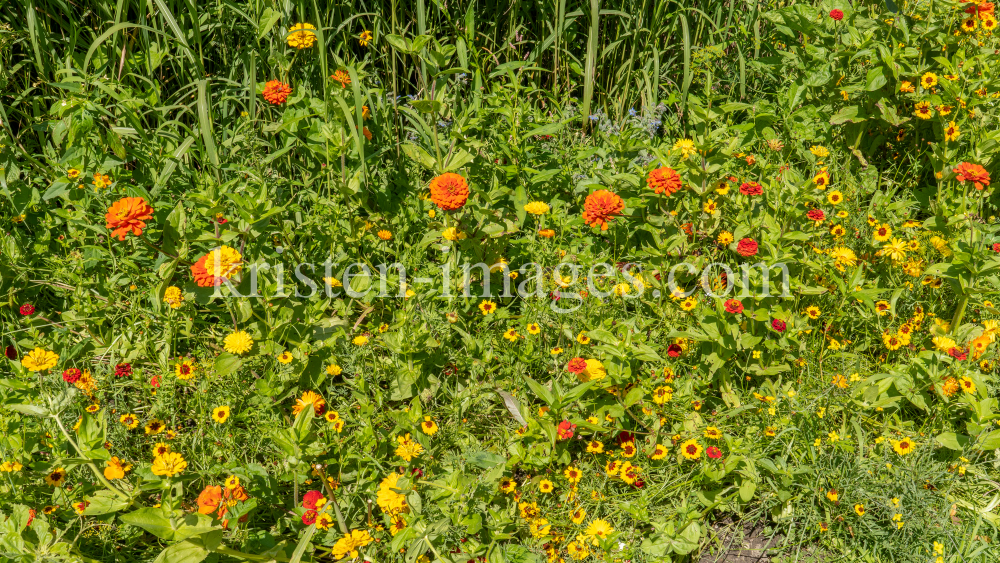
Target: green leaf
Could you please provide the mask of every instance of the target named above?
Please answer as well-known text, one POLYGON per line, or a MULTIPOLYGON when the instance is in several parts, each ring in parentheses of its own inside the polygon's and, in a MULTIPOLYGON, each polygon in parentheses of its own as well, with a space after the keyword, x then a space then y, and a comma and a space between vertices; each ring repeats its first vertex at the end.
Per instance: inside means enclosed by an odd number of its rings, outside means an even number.
POLYGON ((123 510, 129 506, 130 502, 128 499, 121 499, 112 492, 107 490, 102 490, 97 492, 92 496, 88 498, 89 503, 83 514, 86 516, 102 515, 123 510))
POLYGON ((48 411, 45 407, 27 404, 9 404, 4 407, 23 414, 34 416, 43 417, 49 415, 48 411))
POLYGON ((625 406, 629 407, 637 403, 642 400, 645 395, 645 391, 642 387, 638 386, 631 389, 627 394, 625 398, 625 406))
POLYGON ((452 156, 445 167, 444 172, 454 171, 459 169, 470 163, 475 159, 476 155, 473 154, 458 148, 452 156))
POLYGON ((190 541, 184 541, 171 545, 162 551, 153 563, 199 563, 207 557, 210 552, 204 546, 198 545, 190 541))
POLYGON ((861 115, 858 106, 850 106, 842 109, 830 119, 830 125, 839 125, 847 122, 856 123, 863 121, 867 119, 861 115))
POLYGON ((524 378, 528 385, 535 394, 550 406, 552 406, 555 402, 555 397, 549 389, 529 377, 525 376, 524 378))
POLYGON ((958 434, 954 432, 946 432, 936 436, 936 441, 941 445, 946 448, 958 451, 962 451, 971 441, 970 437, 958 434))
POLYGON ((874 91, 884 87, 887 83, 887 79, 884 73, 883 67, 875 67, 868 71, 866 78, 866 90, 870 91, 874 91))
POLYGON ((994 430, 980 439, 978 446, 983 450, 988 451, 1000 448, 1000 430, 994 430))
POLYGON ((406 142, 401 144, 401 148, 404 154, 419 164, 430 170, 434 170, 436 167, 436 161, 426 150, 412 143, 406 142))
POLYGON ((222 377, 235 373, 242 365, 242 361, 239 357, 227 352, 224 352, 217 357, 215 361, 215 371, 217 376, 222 377))

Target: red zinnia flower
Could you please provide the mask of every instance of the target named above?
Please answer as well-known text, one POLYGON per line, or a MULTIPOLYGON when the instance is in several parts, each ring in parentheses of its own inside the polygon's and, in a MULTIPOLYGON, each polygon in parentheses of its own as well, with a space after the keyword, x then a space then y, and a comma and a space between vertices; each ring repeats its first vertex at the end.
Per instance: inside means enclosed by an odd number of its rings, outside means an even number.
POLYGON ((311 525, 315 523, 318 515, 317 511, 310 509, 305 512, 302 516, 302 523, 305 525, 311 525))
POLYGON ((679 344, 674 343, 669 345, 667 350, 668 356, 676 358, 680 356, 683 350, 679 344))
POLYGON ((262 93, 265 100, 273 105, 279 105, 285 103, 285 102, 292 91, 291 86, 278 80, 272 80, 265 83, 264 89, 262 93))
POLYGON ((5 355, 9 360, 14 360, 18 359, 18 354, 16 348, 12 345, 8 345, 5 349, 5 355))
POLYGON ((80 378, 82 374, 81 370, 74 368, 69 368, 63 371, 62 378, 69 384, 75 384, 80 378))
POLYGON ((306 493, 303 497, 302 506, 310 510, 317 510, 316 502, 325 497, 322 492, 317 490, 311 490, 306 493))
POLYGON ((745 182, 741 185, 739 190, 741 194, 752 196, 761 195, 763 190, 761 185, 756 182, 745 182))
POLYGON ((839 21, 843 19, 844 14, 842 10, 838 9, 834 9, 829 12, 829 16, 833 19, 837 21, 839 21))
POLYGON ((159 388, 161 384, 160 375, 156 375, 151 378, 149 384, 154 388, 159 388))
POLYGON ((807 217, 811 220, 817 222, 822 222, 825 218, 825 214, 822 210, 816 209, 812 209, 807 213, 807 217))
POLYGON ((734 299, 730 299, 725 302, 725 308, 726 312, 733 314, 738 314, 743 311, 744 307, 741 301, 734 299))
POLYGON ((992 247, 994 252, 1000 253, 1000 243, 994 243, 992 247))
POLYGON ((752 239, 748 238, 744 238, 738 243, 737 252, 741 255, 745 257, 756 255, 758 251, 758 243, 752 239))
POLYGON ((965 350, 957 347, 953 347, 948 352, 953 358, 959 361, 963 361, 967 359, 967 354, 965 350))
POLYGON ((574 374, 578 374, 583 372, 586 368, 586 359, 579 357, 575 357, 568 362, 567 366, 567 370, 574 374))
POLYGON ((567 420, 563 420, 563 421, 559 423, 557 433, 558 439, 563 440, 568 439, 573 437, 576 425, 571 423, 567 420))
POLYGON ((786 329, 786 323, 778 319, 773 319, 771 324, 773 329, 778 332, 784 332, 786 329))
POLYGON ((117 364, 115 368, 115 376, 121 378, 119 377, 124 377, 131 376, 132 372, 132 366, 128 363, 123 363, 121 364, 117 364))
POLYGON ((25 303, 20 307, 19 311, 21 315, 26 316, 33 314, 35 310, 34 306, 29 303, 25 303))
POLYGON ((706 453, 709 458, 716 459, 720 458, 723 455, 720 449, 714 446, 710 446, 706 449, 706 453))
POLYGON ((635 441, 635 435, 632 433, 624 430, 619 433, 617 437, 617 441, 619 445, 626 443, 635 441))
POLYGON ((963 162, 953 169, 956 174, 956 179, 961 182, 969 181, 973 183, 976 189, 982 191, 984 187, 989 186, 991 181, 989 173, 980 165, 963 162))

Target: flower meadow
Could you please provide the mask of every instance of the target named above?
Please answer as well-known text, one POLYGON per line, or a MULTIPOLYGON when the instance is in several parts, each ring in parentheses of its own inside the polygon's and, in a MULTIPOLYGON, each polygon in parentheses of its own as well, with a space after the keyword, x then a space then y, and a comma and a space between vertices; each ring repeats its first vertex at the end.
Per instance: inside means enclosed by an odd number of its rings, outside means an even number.
POLYGON ((1000 558, 1000 414, 996 379, 1000 331, 1000 239, 996 193, 1000 49, 994 5, 987 2, 649 3, 371 4, 259 1, 70 3, 16 1, 0 18, 0 471, 0 561, 187 563, 240 561, 501 562, 808 561, 988 562, 1000 558))

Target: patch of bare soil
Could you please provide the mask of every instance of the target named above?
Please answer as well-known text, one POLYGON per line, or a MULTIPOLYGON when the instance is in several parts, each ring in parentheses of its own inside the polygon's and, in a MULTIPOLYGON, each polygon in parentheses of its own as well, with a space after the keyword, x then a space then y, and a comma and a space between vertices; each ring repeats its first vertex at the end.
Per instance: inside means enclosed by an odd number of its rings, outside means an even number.
POLYGON ((703 550, 697 563, 771 563, 771 556, 779 555, 775 546, 780 545, 780 536, 767 536, 763 534, 767 523, 762 521, 754 523, 735 522, 729 519, 712 524, 715 536, 714 540, 703 550))

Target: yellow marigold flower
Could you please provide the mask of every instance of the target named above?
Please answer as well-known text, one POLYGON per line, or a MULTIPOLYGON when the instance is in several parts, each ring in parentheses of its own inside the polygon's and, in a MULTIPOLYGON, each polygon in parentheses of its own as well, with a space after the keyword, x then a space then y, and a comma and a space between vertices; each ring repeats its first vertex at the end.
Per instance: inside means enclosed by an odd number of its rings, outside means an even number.
POLYGON ((678 139, 673 146, 673 150, 680 150, 682 158, 687 159, 690 155, 695 154, 697 150, 694 143, 691 139, 678 139))
POLYGON ((173 452, 169 452, 154 458, 151 470, 153 474, 167 477, 171 477, 184 471, 188 464, 180 453, 173 452))
POLYGON ((593 359, 587 359, 585 363, 586 365, 583 371, 578 374, 578 378, 583 382, 590 381, 600 381, 607 375, 604 365, 599 360, 593 359))
POLYGON ((826 497, 832 502, 836 503, 838 501, 839 495, 837 491, 833 489, 831 489, 826 493, 826 497))
POLYGON ((358 335, 352 339, 352 343, 357 346, 362 346, 366 345, 369 341, 369 337, 365 335, 358 335))
POLYGON ((892 238, 891 241, 886 243, 877 253, 878 255, 887 257, 896 262, 902 262, 906 257, 907 244, 903 241, 897 238, 892 238))
POLYGON ((463 240, 467 238, 467 235, 454 227, 449 227, 442 232, 443 238, 450 241, 463 240))
POLYGON ((315 43, 316 39, 315 26, 309 23, 298 23, 290 27, 287 38, 287 44, 291 47, 298 49, 303 49, 311 47, 315 43))
POLYGON ((362 31, 358 38, 359 43, 361 47, 365 47, 373 40, 373 35, 371 31, 366 30, 362 31))
POLYGON ((395 451, 396 455, 408 462, 421 454, 424 450, 420 444, 411 438, 411 436, 408 432, 405 436, 398 436, 397 441, 398 445, 395 451))
POLYGON ((384 230, 379 230, 377 233, 378 238, 379 238, 384 241, 388 241, 388 240, 392 239, 392 235, 391 231, 383 229, 384 230))
POLYGON ((292 362, 293 358, 292 354, 286 350, 277 356, 277 361, 282 364, 288 364, 292 362))
POLYGON ((582 472, 577 468, 573 466, 570 466, 565 469, 563 473, 566 479, 571 483, 575 483, 579 482, 582 477, 582 472))
POLYGON ((825 158, 829 156, 829 150, 823 146, 818 145, 814 145, 808 150, 815 156, 819 158, 825 158))
POLYGON ((546 479, 542 479, 539 483, 539 491, 543 493, 551 493, 554 489, 554 485, 551 480, 546 479))
POLYGON ((543 202, 539 201, 535 201, 529 203, 524 206, 524 210, 529 213, 535 215, 542 215, 549 212, 550 206, 543 202))
POLYGON ((292 411, 293 415, 297 415, 304 409, 310 406, 313 408, 315 416, 322 416, 326 406, 326 401, 321 395, 308 389, 307 391, 303 392, 302 396, 296 400, 296 404, 293 406, 292 411))
POLYGON ((588 526, 585 531, 585 535, 592 539, 592 545, 598 545, 598 541, 607 539, 610 534, 614 531, 610 524, 606 521, 601 519, 594 519, 588 526))
POLYGON ((170 286, 164 291, 163 302, 173 309, 179 308, 183 303, 184 300, 182 292, 180 288, 176 286, 170 286))
POLYGON ((226 336, 224 340, 224 349, 228 352, 235 354, 243 354, 251 350, 253 346, 253 340, 247 332, 240 330, 238 330, 226 336))
POLYGON ((719 245, 726 246, 730 244, 734 241, 733 234, 727 231, 721 231, 717 238, 717 242, 719 245))
POLYGON ((60 356, 52 351, 48 351, 36 346, 36 348, 24 356, 21 360, 21 365, 31 372, 37 372, 54 368, 60 356))

